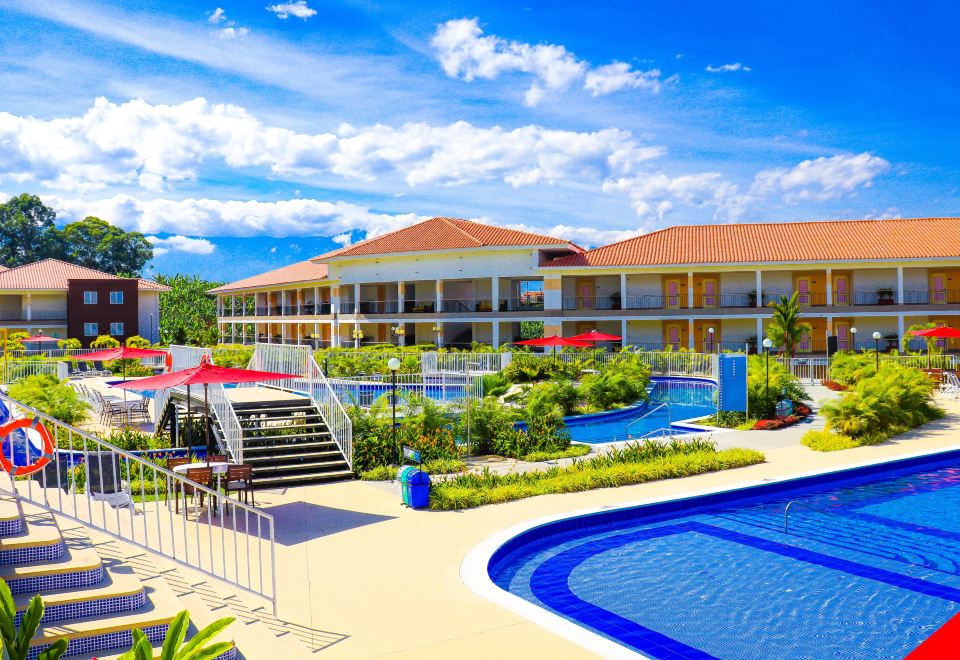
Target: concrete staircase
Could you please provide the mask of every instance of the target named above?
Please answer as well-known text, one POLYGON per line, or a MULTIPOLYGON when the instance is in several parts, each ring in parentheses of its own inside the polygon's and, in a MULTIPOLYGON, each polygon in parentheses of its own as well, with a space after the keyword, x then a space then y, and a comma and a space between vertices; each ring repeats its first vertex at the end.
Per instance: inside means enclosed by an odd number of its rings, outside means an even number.
MULTIPOLYGON (((44 649, 63 637, 69 640, 66 657, 73 659, 97 657, 102 660, 119 656, 130 647, 132 629, 138 628, 148 635, 157 650, 157 656, 168 626, 178 612, 185 608, 164 581, 153 581, 146 586, 129 567, 116 563, 105 563, 95 548, 88 542, 79 542, 75 536, 66 542, 53 516, 44 510, 5 498, 0 500, 0 574, 14 594, 18 623, 31 597, 40 593, 46 605, 41 625, 32 641, 30 658, 34 658, 44 649)), ((231 660, 237 656, 235 647, 220 656, 218 660, 231 660)), ((222 636, 229 639, 229 628, 222 636)))
POLYGON ((254 488, 277 488, 342 480, 353 478, 353 473, 331 435, 318 410, 310 400, 304 397, 296 397, 289 400, 234 403, 234 411, 243 430, 244 443, 243 462, 253 466, 254 488))

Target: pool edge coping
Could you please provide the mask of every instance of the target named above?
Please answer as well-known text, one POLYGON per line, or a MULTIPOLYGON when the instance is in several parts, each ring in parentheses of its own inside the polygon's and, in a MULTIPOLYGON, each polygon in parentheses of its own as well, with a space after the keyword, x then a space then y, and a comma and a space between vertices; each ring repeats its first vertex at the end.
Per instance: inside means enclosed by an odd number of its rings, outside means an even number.
POLYGON ((510 540, 534 529, 565 520, 613 511, 700 497, 830 474, 888 464, 960 450, 960 443, 949 446, 909 453, 893 458, 874 459, 843 466, 816 470, 785 476, 753 480, 741 483, 664 496, 648 497, 635 501, 576 510, 537 518, 511 526, 488 537, 472 548, 465 556, 460 565, 460 579, 470 591, 579 646, 604 658, 650 659, 650 657, 615 642, 578 624, 499 587, 491 579, 488 572, 489 563, 495 553, 510 540))

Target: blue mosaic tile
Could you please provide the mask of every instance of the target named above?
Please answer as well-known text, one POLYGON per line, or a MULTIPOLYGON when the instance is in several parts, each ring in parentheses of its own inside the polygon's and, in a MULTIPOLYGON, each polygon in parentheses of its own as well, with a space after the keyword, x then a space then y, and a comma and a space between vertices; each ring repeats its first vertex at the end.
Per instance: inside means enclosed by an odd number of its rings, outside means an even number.
POLYGON ((98 584, 103 580, 104 570, 102 565, 85 571, 75 571, 64 573, 13 579, 6 581, 13 594, 33 594, 53 590, 86 587, 98 584))
POLYGON ((55 560, 62 557, 65 547, 62 541, 57 543, 45 545, 5 550, 0 551, 0 564, 16 564, 43 561, 55 560))
MULTIPOLYGON (((146 603, 146 593, 142 591, 135 594, 115 596, 80 602, 49 606, 45 608, 42 623, 47 624, 57 622, 133 611, 144 607, 146 603)), ((20 626, 24 612, 20 610, 15 617, 15 625, 20 626)))
POLYGON ((23 519, 21 518, 4 520, 0 521, 0 537, 4 537, 16 535, 23 531, 23 519))
MULTIPOLYGON (((104 634, 72 639, 69 644, 65 655, 93 655, 102 651, 107 651, 120 648, 128 648, 132 643, 132 632, 127 630, 104 634)), ((152 643, 162 642, 169 626, 161 625, 141 629, 152 643)), ((49 648, 50 645, 42 645, 31 648, 27 656, 27 660, 35 660, 44 649, 49 648)))

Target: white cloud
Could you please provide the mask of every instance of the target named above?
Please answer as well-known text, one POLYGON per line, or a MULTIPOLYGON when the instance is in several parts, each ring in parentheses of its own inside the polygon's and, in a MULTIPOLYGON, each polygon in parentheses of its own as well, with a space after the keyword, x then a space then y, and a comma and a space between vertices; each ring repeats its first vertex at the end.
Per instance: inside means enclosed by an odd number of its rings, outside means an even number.
POLYGON ((664 173, 659 172, 654 174, 629 177, 606 181, 603 185, 603 191, 607 193, 622 193, 627 195, 637 215, 644 219, 661 221, 673 210, 678 203, 697 208, 710 207, 719 207, 736 193, 737 187, 724 179, 720 173, 710 172, 671 177, 664 173))
POLYGON ((640 144, 630 132, 611 128, 588 132, 553 130, 534 125, 516 128, 480 127, 461 121, 445 126, 411 123, 396 127, 380 124, 359 128, 343 124, 336 132, 311 134, 265 125, 240 106, 209 103, 201 98, 175 105, 153 105, 139 99, 118 105, 101 98, 82 116, 46 120, 0 113, 0 183, 35 184, 62 191, 97 189, 113 185, 134 185, 151 190, 163 190, 179 182, 195 180, 202 164, 219 161, 233 168, 264 167, 277 176, 302 177, 328 173, 359 180, 399 179, 409 186, 501 180, 514 187, 543 183, 595 181, 629 174, 638 163, 664 155, 664 148, 640 144))
POLYGON ((735 63, 725 64, 718 66, 709 65, 704 69, 708 72, 713 73, 738 72, 736 71, 750 72, 752 68, 739 62, 735 63))
POLYGON ((843 154, 806 160, 791 168, 774 168, 761 171, 756 176, 750 192, 755 195, 781 194, 786 203, 793 204, 805 201, 823 201, 837 198, 853 192, 859 188, 868 188, 873 185, 873 180, 890 169, 889 161, 868 152, 857 154, 843 154))
POLYGON ((151 235, 163 233, 191 236, 269 236, 276 237, 299 236, 338 236, 355 230, 377 235, 414 223, 423 218, 412 213, 398 214, 374 213, 365 207, 344 202, 330 202, 311 199, 295 199, 270 202, 253 201, 219 200, 200 198, 143 200, 123 194, 99 200, 70 199, 44 195, 44 201, 54 208, 61 220, 69 221, 93 215, 128 230, 134 230, 151 235))
POLYGON ((213 243, 205 239, 192 238, 180 235, 174 235, 167 237, 149 236, 145 237, 154 245, 154 256, 161 256, 173 251, 201 255, 211 254, 215 251, 216 247, 213 243))
POLYGON ((246 36, 251 31, 245 27, 228 27, 218 30, 218 36, 222 39, 235 39, 246 36))
POLYGON ((336 243, 342 246, 346 246, 352 244, 352 236, 351 232, 345 232, 340 234, 333 236, 331 240, 336 243))
POLYGON ((275 4, 266 7, 267 10, 275 13, 278 18, 286 20, 291 15, 304 20, 316 15, 317 11, 307 5, 306 0, 296 0, 298 1, 275 4))
POLYGON ((661 87, 660 70, 641 71, 632 69, 629 64, 622 62, 615 62, 595 69, 587 73, 584 88, 591 92, 594 97, 615 92, 622 89, 629 88, 645 89, 652 92, 659 92, 661 87))
POLYGON ((470 82, 479 78, 492 80, 509 73, 524 73, 532 75, 535 80, 524 96, 524 104, 532 107, 541 102, 549 92, 563 91, 579 83, 596 97, 626 88, 640 88, 655 92, 660 90, 660 70, 640 71, 634 70, 626 63, 618 62, 592 69, 589 63, 579 59, 562 45, 546 44, 533 45, 517 41, 510 41, 494 35, 485 35, 476 18, 451 20, 439 25, 430 42, 443 69, 448 76, 470 82))
POLYGON ((226 20, 226 15, 224 9, 218 6, 213 12, 211 12, 208 18, 208 22, 212 24, 218 24, 226 20))

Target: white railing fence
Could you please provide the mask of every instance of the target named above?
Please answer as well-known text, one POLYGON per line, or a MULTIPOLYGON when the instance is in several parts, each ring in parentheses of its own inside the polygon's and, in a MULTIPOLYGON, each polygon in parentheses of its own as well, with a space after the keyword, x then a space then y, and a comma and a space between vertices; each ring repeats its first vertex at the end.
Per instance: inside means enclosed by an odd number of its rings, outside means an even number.
POLYGON ((171 356, 172 362, 172 371, 177 371, 198 366, 203 355, 207 355, 212 359, 212 349, 201 347, 177 345, 171 345, 167 349, 171 356))
POLYGON ((56 376, 62 380, 69 376, 69 366, 63 362, 43 360, 2 360, 0 364, 0 383, 8 384, 24 377, 41 374, 46 374, 56 376))
POLYGON ((468 352, 446 353, 428 352, 422 354, 421 363, 422 374, 447 373, 465 373, 469 370, 474 373, 492 373, 500 371, 509 365, 513 357, 513 353, 505 352, 468 352))
MULTIPOLYGON (((226 388, 221 384, 208 385, 207 396, 207 402, 218 422, 222 435, 218 440, 222 442, 222 447, 236 463, 243 463, 243 431, 227 393, 226 388)), ((203 388, 197 387, 192 389, 192 395, 203 388)))
POLYGON ((482 374, 473 371, 470 375, 455 373, 442 372, 431 374, 397 374, 394 381, 392 375, 371 375, 328 379, 339 400, 350 405, 369 406, 382 397, 392 397, 395 383, 398 401, 407 399, 412 395, 418 395, 442 403, 452 403, 463 400, 482 397, 482 374))
MULTIPOLYGON (((277 611, 275 532, 273 516, 190 480, 136 454, 121 449, 93 435, 60 422, 1 393, 0 398, 15 416, 39 420, 54 439, 56 446, 42 470, 27 477, 8 475, 0 484, 1 491, 74 520, 113 537, 135 545, 270 600, 277 611), (183 494, 186 486, 197 492, 189 504, 183 494), (199 493, 204 494, 204 505, 199 505, 199 493)), ((44 453, 36 431, 30 428, 23 437, 7 443, 8 459, 17 466, 35 463, 44 453)))
POLYGON ((352 434, 352 423, 340 399, 316 362, 309 346, 257 343, 248 368, 256 370, 297 375, 298 378, 270 382, 265 384, 307 394, 318 408, 333 439, 351 467, 353 463, 352 434))

